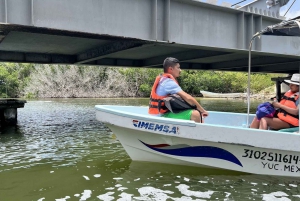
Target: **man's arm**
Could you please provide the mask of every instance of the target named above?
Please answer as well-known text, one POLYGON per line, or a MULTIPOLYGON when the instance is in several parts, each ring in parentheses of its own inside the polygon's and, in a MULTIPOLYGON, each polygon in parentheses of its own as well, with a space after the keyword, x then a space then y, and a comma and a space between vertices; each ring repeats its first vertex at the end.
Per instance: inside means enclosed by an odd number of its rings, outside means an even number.
POLYGON ((177 94, 188 103, 191 105, 196 105, 198 111, 199 110, 202 114, 204 116, 208 116, 208 112, 200 105, 196 99, 182 90, 177 93, 177 94))

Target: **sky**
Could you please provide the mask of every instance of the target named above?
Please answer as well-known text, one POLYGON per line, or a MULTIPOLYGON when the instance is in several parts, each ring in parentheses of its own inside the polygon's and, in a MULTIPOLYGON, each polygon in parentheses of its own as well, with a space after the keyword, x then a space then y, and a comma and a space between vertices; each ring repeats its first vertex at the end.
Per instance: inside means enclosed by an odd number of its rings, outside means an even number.
MULTIPOLYGON (((288 19, 293 18, 299 16, 300 16, 300 0, 295 0, 295 2, 291 8, 286 15, 286 16, 288 19)), ((282 15, 283 16, 288 9, 290 7, 294 0, 289 0, 289 1, 285 6, 281 7, 280 11, 280 15, 282 15)), ((227 2, 233 4, 237 3, 238 2, 243 0, 219 0, 218 4, 221 4, 223 2, 227 2)), ((244 2, 238 5, 244 5, 253 1, 255 0, 248 0, 244 2)), ((262 0, 265 1, 267 0, 262 0)))
MULTIPOLYGON (((295 2, 286 15, 287 18, 293 18, 299 16, 300 16, 300 0, 296 0, 295 2)), ((280 12, 281 15, 284 15, 285 13, 291 5, 293 2, 293 0, 290 0, 285 6, 281 7, 280 12)))

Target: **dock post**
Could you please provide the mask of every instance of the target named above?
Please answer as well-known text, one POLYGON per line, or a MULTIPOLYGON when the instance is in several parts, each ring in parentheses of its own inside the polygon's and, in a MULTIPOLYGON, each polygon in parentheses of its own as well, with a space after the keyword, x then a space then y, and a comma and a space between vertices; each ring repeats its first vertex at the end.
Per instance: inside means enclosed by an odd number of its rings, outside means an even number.
POLYGON ((26 102, 25 100, 9 99, 0 99, 0 121, 1 127, 9 125, 16 125, 17 123, 17 117, 18 117, 17 113, 17 109, 19 108, 23 108, 26 102))
POLYGON ((16 125, 17 123, 17 108, 7 108, 5 109, 4 110, 4 116, 3 114, 5 121, 5 125, 16 125))

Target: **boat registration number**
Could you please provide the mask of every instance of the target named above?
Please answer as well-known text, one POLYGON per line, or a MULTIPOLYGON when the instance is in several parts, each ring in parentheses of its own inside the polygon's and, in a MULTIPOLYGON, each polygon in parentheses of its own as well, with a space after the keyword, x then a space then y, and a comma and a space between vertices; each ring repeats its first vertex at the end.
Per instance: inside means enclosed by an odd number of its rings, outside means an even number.
POLYGON ((299 156, 295 155, 287 154, 283 154, 272 152, 259 151, 255 150, 248 149, 244 149, 244 154, 241 156, 243 157, 269 161, 272 162, 280 162, 287 163, 292 164, 290 163, 297 164, 299 160, 299 156))

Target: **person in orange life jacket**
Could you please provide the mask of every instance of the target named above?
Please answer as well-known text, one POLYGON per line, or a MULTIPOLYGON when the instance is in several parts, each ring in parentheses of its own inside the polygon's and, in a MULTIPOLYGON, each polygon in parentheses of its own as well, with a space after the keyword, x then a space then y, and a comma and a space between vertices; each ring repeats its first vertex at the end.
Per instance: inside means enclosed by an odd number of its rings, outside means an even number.
POLYGON ((168 57, 163 61, 164 74, 157 77, 154 84, 152 88, 150 99, 149 110, 149 114, 156 115, 161 115, 162 117, 179 119, 190 120, 194 120, 196 123, 201 121, 199 110, 204 118, 205 117, 208 116, 208 112, 198 103, 196 99, 182 90, 178 83, 176 79, 180 76, 181 71, 179 62, 176 58, 168 57), (187 102, 192 105, 196 105, 197 110, 192 109, 183 111, 178 113, 174 113, 170 112, 165 108, 158 110, 158 101, 172 94, 177 94, 183 99, 187 102))
POLYGON ((282 99, 278 103, 276 100, 272 102, 272 105, 276 108, 278 108, 278 113, 275 117, 271 118, 267 117, 263 117, 260 121, 255 117, 252 122, 250 126, 250 128, 260 129, 264 129, 265 131, 269 127, 276 130, 293 127, 298 127, 299 125, 299 110, 298 106, 299 102, 298 96, 299 98, 299 74, 293 74, 291 80, 283 80, 287 83, 289 83, 290 90, 285 93, 282 99))

